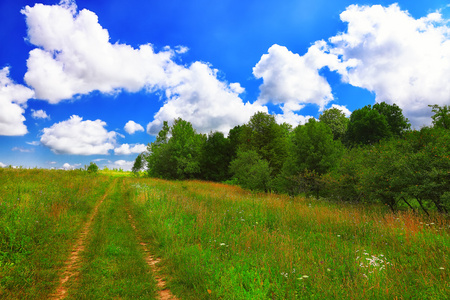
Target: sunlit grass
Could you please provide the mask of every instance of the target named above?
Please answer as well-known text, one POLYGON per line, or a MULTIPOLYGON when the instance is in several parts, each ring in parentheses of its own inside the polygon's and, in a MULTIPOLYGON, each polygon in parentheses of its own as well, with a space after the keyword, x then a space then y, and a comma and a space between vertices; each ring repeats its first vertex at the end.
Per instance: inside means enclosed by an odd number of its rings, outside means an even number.
POLYGON ((141 180, 133 179, 136 194, 133 204, 133 210, 144 236, 155 244, 166 265, 166 270, 172 276, 171 285, 183 298, 200 299, 218 298, 227 299, 306 299, 391 299, 397 298, 444 299, 450 294, 449 257, 450 249, 449 222, 442 215, 427 219, 409 212, 393 214, 382 208, 366 208, 271 194, 254 194, 237 187, 196 181, 184 182, 170 182, 148 179, 141 180))
POLYGON ((31 170, 0 168, 0 298, 11 299, 39 299, 46 298, 58 284, 61 267, 68 256, 73 242, 96 202, 103 193, 110 182, 110 177, 100 176, 91 176, 84 172, 78 171, 55 171, 37 169, 31 170))

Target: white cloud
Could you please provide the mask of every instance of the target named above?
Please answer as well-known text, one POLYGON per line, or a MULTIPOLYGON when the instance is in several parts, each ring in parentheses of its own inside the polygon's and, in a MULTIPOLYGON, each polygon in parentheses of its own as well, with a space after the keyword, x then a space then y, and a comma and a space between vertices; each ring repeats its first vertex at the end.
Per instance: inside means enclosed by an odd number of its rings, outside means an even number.
POLYGON ((317 65, 315 61, 309 59, 309 54, 302 56, 293 53, 286 48, 275 44, 269 48, 268 53, 263 55, 260 60, 253 69, 253 73, 256 78, 263 78, 263 83, 260 87, 261 93, 258 100, 262 103, 272 102, 276 104, 282 104, 290 106, 296 106, 308 103, 313 103, 318 105, 321 110, 325 107, 327 103, 333 99, 331 92, 331 88, 325 78, 319 75, 317 65))
POLYGON ((80 164, 71 165, 68 163, 64 163, 62 167, 62 169, 67 170, 73 170, 80 166, 80 164))
POLYGON ((33 109, 31 109, 32 115, 33 118, 36 119, 50 119, 50 115, 49 117, 46 112, 43 110, 37 110, 37 111, 33 109))
POLYGON ((118 160, 111 163, 111 162, 106 166, 110 169, 121 169, 125 171, 131 171, 134 161, 133 161, 118 160))
POLYGON ((37 146, 41 144, 40 143, 39 141, 34 141, 30 142, 25 142, 28 144, 33 146, 37 146))
POLYGON ((114 150, 115 155, 125 155, 134 154, 132 153, 138 154, 147 151, 147 146, 143 144, 136 144, 133 146, 129 146, 131 145, 124 143, 126 144, 123 144, 119 147, 115 149, 114 150))
POLYGON ((8 165, 3 164, 5 163, 0 162, 0 167, 3 168, 7 166, 8 165))
POLYGON ((14 147, 10 150, 15 151, 17 151, 23 153, 30 153, 34 152, 34 149, 29 149, 21 147, 14 147))
POLYGON ((449 20, 444 20, 439 12, 431 13, 425 17, 418 19, 413 18, 407 11, 402 11, 396 3, 388 7, 383 7, 379 5, 369 6, 350 5, 341 15, 341 20, 348 23, 347 31, 330 38, 328 49, 324 49, 324 53, 339 58, 340 64, 348 64, 352 61, 353 67, 338 68, 338 72, 342 75, 343 80, 355 86, 364 88, 375 93, 377 102, 395 103, 402 109, 413 125, 418 126, 431 123, 431 111, 427 106, 431 104, 445 105, 450 103, 450 87, 449 83, 450 65, 450 29, 447 25, 449 20))
POLYGON ((236 125, 245 123, 256 111, 267 111, 267 108, 257 104, 244 103, 238 95, 245 90, 237 83, 229 83, 217 79, 217 70, 212 69, 207 63, 195 62, 189 66, 179 65, 173 61, 174 57, 189 51, 186 47, 178 46, 173 49, 166 47, 157 53, 151 45, 143 45, 136 49, 128 45, 110 42, 109 32, 99 24, 97 16, 92 12, 85 9, 78 12, 72 1, 66 1, 61 5, 51 6, 36 4, 32 7, 27 6, 21 11, 27 19, 29 42, 39 47, 31 51, 27 62, 28 70, 25 76, 26 82, 35 89, 37 98, 56 103, 79 94, 86 94, 96 90, 105 93, 114 93, 122 89, 132 92, 144 89, 149 92, 162 91, 166 97, 164 106, 157 112, 152 122, 147 125, 147 131, 151 134, 157 134, 165 120, 170 122, 179 117, 191 122, 201 132, 208 132, 212 130, 218 130, 225 133, 236 125))
POLYGON ((167 120, 170 123, 176 118, 180 117, 185 120, 191 122, 194 127, 201 133, 206 133, 212 130, 220 131, 226 134, 232 128, 237 125, 245 123, 249 120, 252 115, 259 111, 267 112, 267 108, 258 104, 243 103, 242 99, 239 96, 239 92, 243 91, 239 84, 231 84, 221 81, 217 78, 217 70, 204 63, 195 62, 188 68, 182 68, 172 74, 169 78, 170 84, 166 90, 166 95, 168 100, 160 110, 155 115, 154 120, 147 125, 147 131, 149 134, 156 135, 162 127, 163 121, 167 120))
MULTIPOLYGON (((36 4, 32 7, 27 6, 21 11, 27 19, 29 42, 39 47, 31 51, 27 62, 28 70, 25 76, 26 82, 35 89, 37 98, 46 100, 53 104, 65 99, 69 99, 78 94, 86 94, 96 90, 105 93, 113 93, 121 89, 133 92, 140 90, 144 87, 152 89, 164 84, 166 69, 173 63, 171 59, 175 52, 169 48, 155 54, 152 45, 143 45, 136 49, 128 45, 116 43, 111 45, 108 31, 99 24, 97 15, 89 10, 83 9, 77 13, 76 7, 68 5, 51 5, 36 4)), ((177 50, 183 52, 184 47, 177 50)))
POLYGON ((351 113, 351 111, 344 105, 345 106, 334 104, 332 104, 331 108, 336 108, 340 110, 344 113, 346 117, 350 117, 351 113))
MULTIPOLYGON (((429 104, 449 105, 450 101, 450 87, 449 83, 450 65, 450 35, 449 20, 443 19, 440 12, 434 12, 420 19, 415 19, 406 11, 402 11, 396 3, 388 7, 351 5, 340 16, 342 21, 348 23, 346 31, 330 38, 328 42, 322 41, 315 42, 302 57, 276 44, 269 49, 269 53, 263 56, 253 70, 255 77, 264 79, 261 89, 260 102, 289 103, 300 105, 308 103, 318 104, 322 109, 333 98, 330 87, 324 78, 319 75, 319 69, 326 67, 340 74, 343 82, 375 92, 377 102, 395 103, 402 108, 405 115, 416 126, 431 123, 429 104)), ((285 114, 294 111, 285 109, 285 114)))
POLYGON ((129 120, 124 127, 125 131, 129 134, 133 134, 138 131, 144 131, 144 129, 140 124, 133 122, 135 121, 129 120))
POLYGON ((28 88, 22 85, 14 83, 9 77, 9 67, 6 67, 0 70, 0 135, 11 136, 19 136, 24 135, 28 132, 25 124, 24 123, 25 119, 24 114, 27 102, 28 99, 33 98, 34 92, 28 88))
POLYGON ((89 120, 83 121, 83 119, 76 115, 74 115, 68 120, 53 124, 51 127, 43 129, 43 133, 41 137, 41 143, 52 150, 55 154, 72 154, 81 155, 108 154, 109 151, 113 149, 116 142, 116 132, 113 131, 109 132, 105 129, 106 123, 100 120, 93 121, 89 120))

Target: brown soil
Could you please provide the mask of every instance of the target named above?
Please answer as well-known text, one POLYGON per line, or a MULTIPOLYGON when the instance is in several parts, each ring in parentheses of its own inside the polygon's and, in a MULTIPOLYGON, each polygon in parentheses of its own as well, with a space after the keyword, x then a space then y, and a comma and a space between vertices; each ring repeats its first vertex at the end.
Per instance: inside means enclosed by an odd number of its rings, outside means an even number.
POLYGON ((157 285, 159 289, 158 292, 158 299, 163 300, 177 300, 178 298, 174 296, 168 288, 167 289, 166 283, 162 276, 160 267, 158 266, 160 259, 154 257, 151 253, 146 243, 142 241, 141 237, 137 231, 134 220, 128 210, 128 217, 130 221, 131 225, 134 230, 136 234, 137 239, 143 250, 145 254, 145 259, 147 263, 150 267, 154 276, 155 280, 157 281, 157 285))
POLYGON ((81 252, 84 251, 87 238, 91 230, 91 226, 93 221, 97 214, 99 206, 101 205, 108 194, 112 186, 114 186, 113 182, 108 189, 94 208, 89 219, 85 224, 75 244, 72 249, 71 253, 68 259, 65 263, 64 270, 58 286, 55 293, 51 294, 48 299, 57 300, 64 299, 67 295, 68 288, 67 283, 71 278, 75 279, 78 277, 81 257, 80 256, 81 252))

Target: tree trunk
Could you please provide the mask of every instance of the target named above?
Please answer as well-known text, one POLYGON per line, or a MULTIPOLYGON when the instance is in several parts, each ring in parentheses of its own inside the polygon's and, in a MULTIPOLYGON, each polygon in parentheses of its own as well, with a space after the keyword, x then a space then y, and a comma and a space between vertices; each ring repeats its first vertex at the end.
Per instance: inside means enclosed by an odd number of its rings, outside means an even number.
POLYGON ((418 196, 415 197, 423 211, 427 214, 428 217, 429 215, 429 213, 428 212, 423 205, 422 200, 421 201, 420 197, 416 197, 418 196))

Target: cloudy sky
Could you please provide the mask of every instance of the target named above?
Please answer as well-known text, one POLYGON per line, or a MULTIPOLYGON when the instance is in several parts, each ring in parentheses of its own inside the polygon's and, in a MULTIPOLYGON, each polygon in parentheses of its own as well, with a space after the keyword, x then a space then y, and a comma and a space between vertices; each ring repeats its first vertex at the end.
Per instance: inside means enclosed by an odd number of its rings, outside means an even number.
POLYGON ((137 154, 145 150, 147 144, 153 141, 164 120, 172 121, 179 117, 191 122, 198 132, 223 131, 226 135, 230 128, 247 122, 255 112, 263 111, 275 114, 278 121, 297 125, 312 117, 318 117, 322 110, 336 106, 348 113, 369 104, 384 101, 400 106, 415 128, 431 124, 429 104, 450 105, 450 6, 447 0, 384 1, 310 0, 189 0, 113 0, 43 1, 7 0, 0 2, 0 136, 0 166, 10 165, 27 167, 62 168, 82 167, 92 161, 103 167, 130 169, 137 154))

